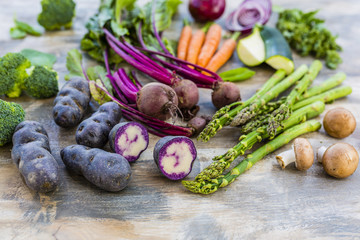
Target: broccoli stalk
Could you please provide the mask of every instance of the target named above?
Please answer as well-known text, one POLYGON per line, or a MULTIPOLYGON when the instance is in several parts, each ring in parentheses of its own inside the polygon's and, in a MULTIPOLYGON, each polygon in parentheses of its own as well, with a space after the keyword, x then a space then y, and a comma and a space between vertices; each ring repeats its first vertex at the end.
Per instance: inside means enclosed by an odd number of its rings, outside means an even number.
POLYGON ((38 16, 38 23, 43 26, 47 30, 59 30, 63 27, 68 28, 72 28, 72 20, 75 15, 75 4, 73 0, 42 0, 41 2, 42 8, 42 12, 38 16))
POLYGON ((19 53, 8 53, 0 59, 0 95, 6 94, 9 97, 19 97, 22 91, 24 79, 28 77, 26 69, 30 67, 31 65, 30 61, 21 54, 19 53))
POLYGON ((14 132, 16 127, 20 122, 24 121, 25 115, 25 113, 23 109, 19 104, 11 102, 7 102, 3 100, 0 99, 0 146, 2 146, 9 142, 11 142, 12 136, 14 132))

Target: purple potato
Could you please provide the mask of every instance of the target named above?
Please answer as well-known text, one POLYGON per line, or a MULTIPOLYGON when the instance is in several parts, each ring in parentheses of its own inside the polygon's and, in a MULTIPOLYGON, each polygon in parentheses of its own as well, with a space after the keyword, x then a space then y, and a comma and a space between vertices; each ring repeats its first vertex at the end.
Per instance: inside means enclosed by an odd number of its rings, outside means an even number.
POLYGON ((148 147, 149 141, 149 136, 147 131, 145 127, 139 123, 135 122, 120 123, 114 126, 109 135, 109 145, 112 150, 113 151, 121 155, 125 158, 130 162, 135 162, 139 157, 142 152, 148 147))
POLYGON ((179 180, 184 178, 191 172, 193 163, 197 156, 197 152, 195 146, 193 142, 190 138, 182 136, 167 136, 160 139, 156 144, 154 150, 154 159, 156 164, 164 176, 172 180, 179 180))
POLYGON ((28 187, 38 192, 49 192, 55 190, 59 183, 59 168, 58 164, 50 152, 49 140, 46 131, 39 122, 32 121, 24 121, 16 127, 13 137, 13 146, 11 154, 13 160, 23 177, 28 187))
POLYGON ((87 81, 81 78, 74 78, 67 82, 62 88, 57 95, 54 101, 53 116, 55 123, 60 126, 66 128, 73 127, 79 124, 84 116, 89 104, 90 98, 90 92, 89 87, 87 81))
POLYGON ((121 117, 121 109, 117 103, 113 102, 109 102, 100 106, 98 110, 89 118, 83 121, 79 126, 76 132, 76 142, 81 145, 83 145, 94 148, 100 148, 104 147, 108 140, 109 133, 114 126, 120 121, 121 117))
POLYGON ((100 149, 92 148, 80 145, 71 145, 61 150, 61 158, 68 169, 85 177, 90 182, 102 189, 113 192, 119 191, 125 188, 128 184, 131 178, 131 169, 127 160, 119 154, 110 153, 100 149))

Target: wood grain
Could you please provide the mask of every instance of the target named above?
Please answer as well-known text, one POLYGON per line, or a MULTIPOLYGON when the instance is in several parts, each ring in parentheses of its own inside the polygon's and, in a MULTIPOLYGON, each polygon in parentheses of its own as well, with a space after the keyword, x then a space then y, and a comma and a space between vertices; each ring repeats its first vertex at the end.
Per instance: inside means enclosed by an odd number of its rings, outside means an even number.
MULTIPOLYGON (((62 148, 75 143, 74 133, 76 129, 65 130, 58 127, 52 119, 51 115, 53 99, 36 100, 24 96, 15 100, 25 108, 27 114, 26 119, 40 121, 49 133, 52 152, 61 167, 61 184, 55 192, 47 194, 40 194, 33 192, 27 188, 11 159, 11 143, 0 149, 0 239, 186 239, 360 239, 360 180, 359 169, 348 179, 337 180, 327 176, 320 165, 316 164, 306 172, 296 171, 294 165, 284 171, 278 167, 274 155, 291 147, 288 145, 266 157, 232 184, 212 195, 206 196, 192 194, 185 190, 179 182, 170 181, 161 175, 152 158, 152 151, 158 137, 151 135, 149 147, 137 162, 132 164, 133 178, 130 184, 125 190, 118 193, 110 193, 103 191, 92 185, 83 178, 67 171, 62 162, 59 153, 62 148)), ((343 71, 349 76, 344 84, 353 86, 353 95, 326 106, 326 110, 340 106, 347 108, 355 115, 356 119, 360 119, 360 69, 359 46, 360 30, 357 24, 360 20, 360 2, 356 0, 341 1, 329 0, 311 0, 295 1, 277 0, 273 3, 288 8, 299 8, 305 10, 321 9, 319 16, 326 19, 326 25, 333 32, 339 34, 339 42, 343 47, 342 57, 345 62, 335 71, 324 68, 314 83, 319 83, 338 71, 343 71)), ((8 52, 19 51, 24 48, 31 48, 55 54, 58 59, 54 67, 60 74, 60 87, 64 84, 63 77, 66 73, 65 60, 67 51, 73 48, 79 48, 80 39, 85 32, 84 23, 97 9, 99 1, 91 0, 77 0, 76 17, 73 29, 59 32, 47 32, 41 37, 27 37, 22 40, 11 40, 8 32, 13 23, 13 14, 17 13, 18 19, 36 25, 36 14, 40 11, 39 1, 0 0, 0 57, 8 52)), ((210 163, 212 157, 221 154, 236 143, 239 134, 231 128, 225 128, 213 139, 207 143, 195 142, 198 149, 198 158, 190 175, 190 179, 210 163)), ((265 81, 274 72, 268 66, 255 67, 256 74, 252 79, 238 84, 241 90, 243 100, 249 98, 265 81)), ((164 34, 173 40, 178 38, 184 17, 190 18, 187 8, 187 1, 184 1, 170 29, 164 34)), ((305 135, 316 149, 321 146, 327 146, 338 141, 330 137, 322 129, 318 132, 305 135)), ((201 90, 200 108, 202 114, 212 114, 215 110, 210 101, 210 90, 201 90)), ((359 127, 351 136, 342 140, 351 144, 358 150, 360 145, 359 127)), ((230 61, 225 65, 224 70, 242 66, 235 53, 230 61)), ((296 66, 312 63, 312 57, 302 58, 294 54, 296 66)), ((225 16, 238 5, 237 1, 228 1, 225 16)), ((276 21, 275 13, 268 24, 274 25, 276 21)), ((92 61, 86 59, 86 65, 94 65, 92 61)), ((224 17, 218 22, 224 25, 224 17)), ((325 112, 317 119, 322 120, 325 112)))

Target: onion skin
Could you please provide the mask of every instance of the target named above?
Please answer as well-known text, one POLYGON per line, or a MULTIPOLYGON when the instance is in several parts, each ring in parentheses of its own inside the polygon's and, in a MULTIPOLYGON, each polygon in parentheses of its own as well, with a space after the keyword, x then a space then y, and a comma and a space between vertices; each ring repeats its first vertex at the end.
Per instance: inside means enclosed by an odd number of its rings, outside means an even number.
POLYGON ((213 21, 221 17, 224 12, 226 5, 226 1, 224 0, 190 0, 189 3, 189 10, 192 16, 196 21, 201 22, 213 21))

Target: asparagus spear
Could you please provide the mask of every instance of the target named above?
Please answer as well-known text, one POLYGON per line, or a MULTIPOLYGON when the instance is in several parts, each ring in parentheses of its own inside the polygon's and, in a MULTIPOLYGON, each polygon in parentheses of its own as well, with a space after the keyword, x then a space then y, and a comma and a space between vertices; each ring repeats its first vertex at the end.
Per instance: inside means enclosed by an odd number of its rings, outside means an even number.
MULTIPOLYGON (((327 80, 322 83, 321 85, 315 86, 311 88, 304 92, 296 102, 299 102, 299 100, 303 100, 308 98, 313 97, 311 100, 300 105, 296 106, 296 109, 317 100, 322 100, 320 98, 326 97, 326 95, 319 96, 315 98, 314 96, 318 95, 327 91, 332 88, 341 84, 345 80, 346 76, 343 72, 339 72, 327 80)), ((270 120, 269 116, 265 115, 261 115, 252 121, 246 124, 241 130, 242 133, 245 134, 250 132, 263 124, 267 124, 270 120)), ((340 91, 339 95, 330 93, 327 98, 327 102, 331 102, 331 101, 344 96, 351 93, 351 91, 348 87, 345 91, 340 91)))
POLYGON ((342 87, 338 87, 334 89, 327 91, 323 93, 303 100, 294 104, 293 109, 294 110, 295 110, 312 103, 313 102, 317 101, 321 101, 325 103, 328 103, 340 98, 344 97, 352 93, 352 88, 349 86, 344 86, 342 87))
POLYGON ((275 137, 276 130, 282 121, 290 116, 292 107, 297 99, 305 92, 308 87, 313 81, 321 70, 322 66, 321 62, 319 60, 315 60, 311 65, 308 71, 304 77, 299 81, 287 97, 286 101, 277 109, 270 114, 269 119, 268 128, 267 130, 271 137, 275 137))
POLYGON ((346 76, 346 74, 342 72, 339 72, 325 81, 321 84, 317 86, 312 87, 305 91, 304 94, 296 101, 300 101, 304 99, 312 97, 316 95, 318 95, 335 87, 339 85, 345 80, 346 76))
POLYGON ((271 141, 261 147, 248 156, 236 166, 227 174, 219 177, 210 181, 197 182, 185 181, 182 182, 185 187, 191 191, 195 193, 208 194, 212 193, 218 190, 218 188, 227 186, 235 180, 239 176, 244 172, 249 169, 257 162, 267 155, 267 154, 271 153, 289 142, 293 139, 303 134, 311 132, 316 131, 321 128, 321 123, 315 120, 311 120, 295 126, 287 130, 281 134, 271 141))
POLYGON ((230 125, 233 126, 238 126, 243 124, 247 122, 248 120, 257 115, 257 112, 259 108, 267 103, 274 98, 287 89, 297 81, 306 73, 308 69, 306 65, 301 65, 299 68, 286 78, 282 81, 270 89, 267 93, 263 95, 254 102, 249 106, 245 108, 244 108, 235 116, 230 125))
POLYGON ((278 70, 272 75, 262 87, 259 91, 246 101, 244 102, 238 102, 222 108, 214 114, 212 121, 210 121, 204 130, 200 134, 198 138, 205 142, 206 142, 218 132, 222 127, 227 125, 231 122, 233 117, 237 115, 237 113, 265 94, 275 85, 283 79, 286 75, 284 70, 278 70))
MULTIPOLYGON (((269 135, 266 130, 267 126, 266 125, 244 136, 240 137, 240 142, 235 146, 227 151, 224 155, 218 156, 214 158, 215 161, 207 167, 201 172, 196 176, 195 181, 187 181, 188 186, 192 182, 199 182, 210 181, 220 176, 230 165, 237 157, 244 154, 246 150, 251 149, 254 144, 261 141, 269 137, 269 135)), ((278 128, 278 133, 301 122, 307 119, 312 118, 320 114, 324 111, 325 105, 324 103, 319 101, 312 104, 304 107, 294 112, 288 119, 283 122, 283 128, 281 127, 278 128)))
POLYGON ((252 131, 265 124, 268 124, 269 116, 269 114, 279 107, 285 102, 286 98, 281 98, 281 99, 275 102, 270 102, 265 105, 266 107, 264 111, 259 115, 241 127, 240 131, 242 134, 246 134, 251 132, 252 131))

